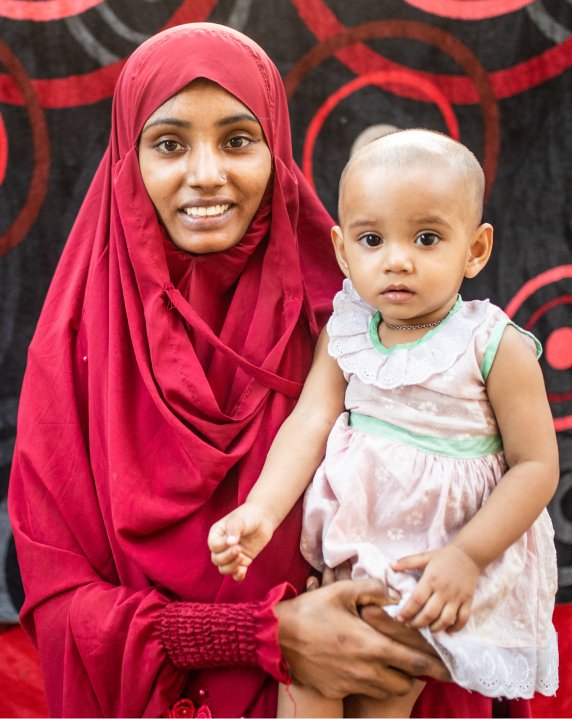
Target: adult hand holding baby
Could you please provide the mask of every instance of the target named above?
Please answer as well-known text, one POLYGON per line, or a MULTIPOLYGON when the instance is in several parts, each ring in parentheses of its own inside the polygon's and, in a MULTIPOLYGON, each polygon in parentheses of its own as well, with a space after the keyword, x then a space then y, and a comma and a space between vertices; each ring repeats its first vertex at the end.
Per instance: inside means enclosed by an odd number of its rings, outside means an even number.
MULTIPOLYGON (((410 689, 416 676, 430 676, 443 681, 450 680, 449 674, 433 650, 417 632, 399 624, 385 613, 383 607, 395 603, 395 598, 380 580, 368 578, 354 581, 342 580, 323 586, 319 592, 311 591, 292 600, 283 601, 273 609, 279 620, 279 638, 282 652, 297 682, 317 689, 324 697, 339 698, 352 694, 365 694, 371 697, 383 698, 389 694, 404 694, 410 689), (353 661, 348 664, 347 657, 351 651, 353 661)), ((330 572, 325 573, 325 583, 332 581, 330 572)))

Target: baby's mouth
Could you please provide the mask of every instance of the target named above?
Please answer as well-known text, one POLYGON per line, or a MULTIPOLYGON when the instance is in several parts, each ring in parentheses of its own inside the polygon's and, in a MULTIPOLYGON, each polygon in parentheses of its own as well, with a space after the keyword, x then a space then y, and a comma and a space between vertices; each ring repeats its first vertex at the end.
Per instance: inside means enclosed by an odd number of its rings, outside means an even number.
POLYGON ((398 286, 394 287, 388 287, 381 293, 384 298, 390 301, 394 301, 403 300, 411 298, 415 294, 412 290, 406 287, 402 286, 398 286))

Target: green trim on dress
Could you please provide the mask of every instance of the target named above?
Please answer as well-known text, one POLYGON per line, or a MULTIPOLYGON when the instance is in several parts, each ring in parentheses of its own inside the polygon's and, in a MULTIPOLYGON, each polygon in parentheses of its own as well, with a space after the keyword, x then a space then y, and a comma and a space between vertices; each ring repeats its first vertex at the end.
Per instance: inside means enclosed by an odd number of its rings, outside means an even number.
POLYGON ((353 412, 349 412, 348 423, 351 427, 382 436, 390 440, 403 443, 432 454, 468 459, 486 456, 499 452, 503 449, 502 439, 499 434, 465 439, 457 439, 423 435, 386 422, 377 418, 353 412))
POLYGON ((507 326, 512 326, 524 335, 532 339, 535 345, 537 359, 539 359, 542 353, 542 347, 540 342, 533 334, 528 331, 523 329, 507 318, 505 322, 500 322, 496 325, 491 334, 484 354, 480 369, 483 379, 486 381, 490 372, 504 332, 507 326))
POLYGON ((370 338, 375 348, 383 354, 390 354, 395 351, 403 349, 411 349, 427 341, 439 331, 462 306, 462 299, 459 294, 455 303, 445 318, 434 328, 418 339, 408 343, 397 344, 390 347, 384 346, 379 338, 378 329, 382 319, 381 313, 379 311, 374 314, 370 320, 369 331, 370 338))

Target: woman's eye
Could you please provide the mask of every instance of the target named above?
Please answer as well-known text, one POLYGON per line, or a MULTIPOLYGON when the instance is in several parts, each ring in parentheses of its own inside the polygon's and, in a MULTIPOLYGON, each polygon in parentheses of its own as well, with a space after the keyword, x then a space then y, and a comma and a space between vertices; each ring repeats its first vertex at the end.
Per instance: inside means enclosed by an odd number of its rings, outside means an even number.
POLYGON ((240 149, 245 148, 250 145, 253 141, 249 137, 245 136, 234 136, 227 141, 227 145, 232 149, 240 149))
POLYGON ((157 144, 156 147, 160 152, 167 154, 175 152, 182 148, 181 144, 177 141, 173 140, 163 140, 157 144))
POLYGON ((382 244, 382 239, 379 235, 372 233, 368 233, 359 238, 359 243, 363 246, 372 248, 377 247, 382 244))
POLYGON ((423 233, 417 236, 415 240, 415 244, 420 245, 427 247, 436 245, 440 242, 440 238, 433 233, 426 232, 428 233, 423 233))

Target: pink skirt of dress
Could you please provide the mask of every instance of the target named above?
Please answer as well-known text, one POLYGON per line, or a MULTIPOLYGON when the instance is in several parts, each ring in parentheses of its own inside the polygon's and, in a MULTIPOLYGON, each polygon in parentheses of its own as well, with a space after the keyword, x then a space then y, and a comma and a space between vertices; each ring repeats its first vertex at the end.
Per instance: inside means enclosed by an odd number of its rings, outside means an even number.
MULTIPOLYGON (((476 457, 462 458, 430 453, 411 445, 348 426, 348 412, 341 415, 329 437, 326 456, 306 494, 301 549, 307 560, 319 570, 351 561, 353 579, 371 576, 379 578, 401 593, 401 602, 387 611, 394 615, 408 598, 421 573, 394 572, 389 565, 398 558, 445 546, 478 511, 507 470, 503 452, 476 457)), ((531 528, 481 575, 473 601, 470 620, 459 633, 421 631, 427 640, 436 648, 457 684, 492 697, 531 698, 535 692, 553 695, 559 682, 556 635, 551 621, 557 582, 552 523, 545 509, 531 528)))

